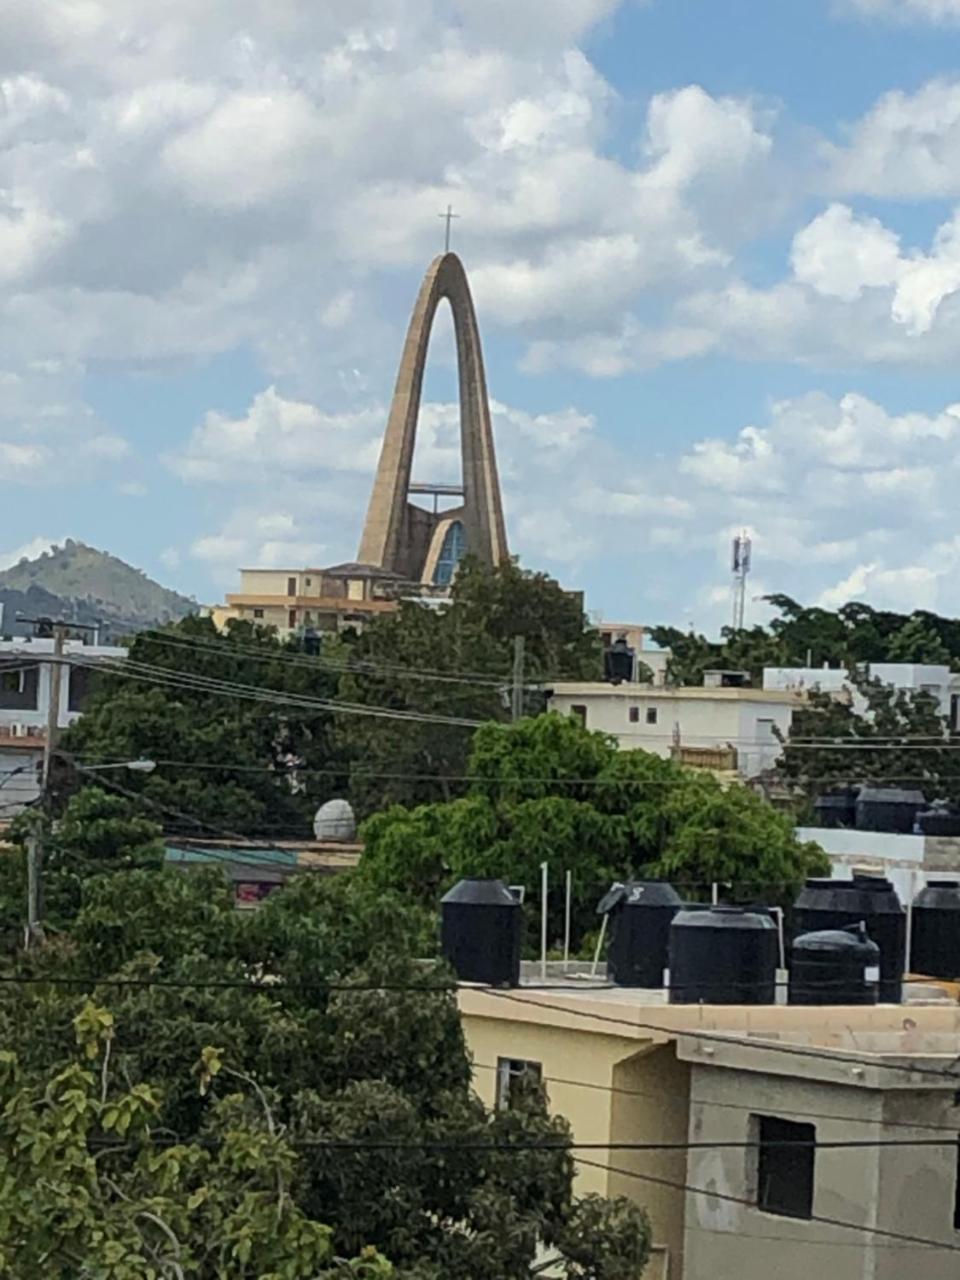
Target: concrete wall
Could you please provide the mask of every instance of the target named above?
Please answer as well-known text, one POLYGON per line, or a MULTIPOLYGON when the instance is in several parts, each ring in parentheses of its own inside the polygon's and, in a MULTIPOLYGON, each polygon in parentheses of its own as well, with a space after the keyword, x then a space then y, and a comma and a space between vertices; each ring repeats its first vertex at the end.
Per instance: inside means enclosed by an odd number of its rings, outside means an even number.
MULTIPOLYGON (((506 1019, 464 1016, 463 1026, 474 1066, 474 1088, 487 1106, 493 1107, 496 1094, 496 1068, 499 1057, 540 1062, 552 1112, 567 1117, 576 1142, 599 1143, 623 1141, 684 1142, 687 1126, 687 1064, 677 1062, 672 1045, 640 1048, 635 1040, 506 1019)), ((668 1273, 671 1280, 679 1280, 683 1241, 683 1194, 628 1176, 630 1172, 642 1172, 683 1182, 684 1153, 594 1152, 583 1153, 591 1163, 577 1165, 576 1194, 624 1195, 649 1210, 657 1252, 643 1280, 659 1280, 668 1273), (596 1164, 626 1171, 616 1174, 596 1164)))
MULTIPOLYGON (((782 1217, 736 1201, 756 1199, 756 1151, 731 1147, 689 1152, 688 1183, 713 1195, 687 1194, 684 1280, 714 1280, 728 1276, 743 1280, 809 1280, 819 1273, 841 1280, 941 1280, 957 1272, 949 1256, 925 1247, 898 1248, 881 1238, 819 1221, 782 1217)), ((690 1080, 690 1142, 750 1142, 752 1113, 815 1124, 817 1142, 929 1135, 929 1130, 891 1128, 889 1094, 869 1089, 694 1064, 690 1080)), ((813 1214, 957 1244, 953 1225, 953 1201, 956 1155, 956 1148, 851 1148, 816 1152, 813 1214)), ((912 1117, 922 1124, 943 1124, 945 1102, 941 1095, 911 1094, 912 1117)))
POLYGON ((773 765, 782 749, 773 731, 774 725, 784 734, 788 734, 794 707, 781 699, 739 698, 726 689, 715 694, 705 691, 657 689, 643 686, 604 686, 594 693, 556 687, 548 707, 567 715, 575 705, 587 706, 587 728, 615 735, 622 750, 643 749, 668 758, 672 752, 677 726, 682 746, 716 748, 731 745, 737 748, 740 775, 750 777, 773 765), (657 724, 647 724, 647 709, 656 711, 657 724), (630 721, 630 708, 638 708, 639 721, 630 721))
MULTIPOLYGON (((52 664, 43 660, 53 652, 53 641, 48 639, 31 639, 0 642, 0 659, 10 666, 16 666, 20 661, 38 664, 35 705, 31 707, 0 708, 0 725, 7 726, 22 724, 37 729, 46 729, 52 679, 59 679, 60 687, 59 724, 63 729, 79 718, 80 711, 70 709, 70 692, 71 670, 66 664, 60 666, 56 674, 52 675, 52 664)), ((108 646, 86 645, 81 642, 67 640, 66 653, 94 663, 99 659, 114 659, 126 657, 126 648, 108 646)))

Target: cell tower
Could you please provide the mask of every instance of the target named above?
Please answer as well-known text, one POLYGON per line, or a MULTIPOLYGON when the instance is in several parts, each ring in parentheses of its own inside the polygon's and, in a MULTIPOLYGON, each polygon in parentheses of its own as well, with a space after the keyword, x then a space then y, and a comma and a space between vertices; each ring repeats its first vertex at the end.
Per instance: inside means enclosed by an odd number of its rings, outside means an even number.
POLYGON ((732 540, 732 570, 734 577, 733 604, 733 628, 735 632, 744 628, 747 579, 751 569, 752 547, 751 539, 745 530, 732 540))

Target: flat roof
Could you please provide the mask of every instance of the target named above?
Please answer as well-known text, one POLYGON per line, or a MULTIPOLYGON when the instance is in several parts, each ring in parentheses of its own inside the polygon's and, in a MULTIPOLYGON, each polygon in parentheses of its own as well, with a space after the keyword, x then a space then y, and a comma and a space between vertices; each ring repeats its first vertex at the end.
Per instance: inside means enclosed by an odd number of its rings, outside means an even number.
POLYGON ((798 690, 769 690, 747 687, 659 686, 624 682, 617 684, 598 681, 590 682, 571 682, 559 681, 551 683, 550 687, 554 695, 588 697, 607 697, 623 699, 654 698, 668 700, 698 700, 773 703, 793 706, 802 705, 806 700, 805 694, 798 690))

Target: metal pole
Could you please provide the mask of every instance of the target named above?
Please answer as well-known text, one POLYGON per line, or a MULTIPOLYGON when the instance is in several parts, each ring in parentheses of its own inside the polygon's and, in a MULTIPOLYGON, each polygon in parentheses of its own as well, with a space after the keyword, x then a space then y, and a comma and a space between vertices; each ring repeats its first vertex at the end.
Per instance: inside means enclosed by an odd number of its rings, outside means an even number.
POLYGON ((67 629, 66 625, 58 622, 54 626, 54 643, 52 660, 46 664, 48 672, 48 707, 46 737, 43 757, 39 803, 40 815, 39 824, 27 844, 28 897, 27 922, 27 946, 43 939, 42 919, 43 913, 43 834, 49 803, 49 791, 52 763, 59 732, 60 697, 64 654, 67 629))
POLYGON ((608 925, 609 914, 604 914, 602 921, 601 929, 591 969, 591 977, 595 977, 596 975, 608 925))
POLYGON ((906 909, 906 934, 905 943, 906 971, 909 976, 913 973, 912 960, 913 934, 913 901, 915 896, 916 878, 916 873, 912 871, 909 874, 909 897, 906 909))
POLYGON ((525 638, 521 635, 514 637, 514 654, 511 699, 511 718, 513 722, 519 721, 523 715, 523 690, 525 638))
POLYGON ((546 983, 547 975, 547 950, 548 928, 547 912, 548 908, 548 864, 545 860, 541 865, 541 980, 546 983))
POLYGON ((571 909, 572 887, 572 871, 568 870, 566 874, 565 926, 564 943, 564 972, 568 972, 571 930, 571 909))
POLYGON ((719 886, 718 882, 713 882, 711 886, 711 902, 714 907, 719 904, 719 886))

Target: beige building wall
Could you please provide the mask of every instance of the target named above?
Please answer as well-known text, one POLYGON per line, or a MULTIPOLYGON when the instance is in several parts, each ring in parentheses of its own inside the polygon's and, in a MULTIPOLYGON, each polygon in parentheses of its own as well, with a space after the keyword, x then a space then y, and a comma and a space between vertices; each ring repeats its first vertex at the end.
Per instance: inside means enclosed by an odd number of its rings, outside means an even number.
POLYGON ((586 708, 585 727, 615 736, 622 750, 641 749, 669 758, 678 736, 683 747, 719 749, 729 745, 737 749, 739 773, 750 777, 773 765, 782 749, 776 733, 788 734, 794 710, 802 704, 802 695, 748 689, 687 687, 665 688, 639 685, 565 682, 554 684, 548 708, 568 715, 577 707, 586 708))

